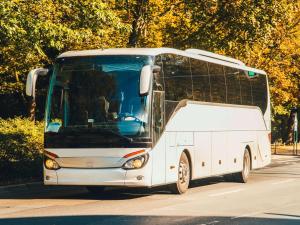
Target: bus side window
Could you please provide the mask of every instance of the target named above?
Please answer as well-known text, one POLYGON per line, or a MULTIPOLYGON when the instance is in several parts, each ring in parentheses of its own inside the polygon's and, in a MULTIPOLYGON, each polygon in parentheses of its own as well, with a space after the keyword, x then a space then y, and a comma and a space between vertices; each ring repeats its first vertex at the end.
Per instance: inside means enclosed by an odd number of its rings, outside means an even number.
POLYGON ((209 71, 211 83, 211 90, 212 98, 212 102, 222 103, 226 103, 226 84, 224 72, 223 67, 222 65, 212 64, 214 63, 209 63, 209 71))
POLYGON ((192 81, 190 63, 189 58, 183 56, 177 55, 175 59, 175 67, 176 67, 175 71, 176 71, 173 78, 175 80, 176 90, 176 99, 174 100, 180 101, 184 99, 192 99, 192 81))
POLYGON ((201 61, 196 59, 190 58, 191 66, 192 77, 193 87, 193 100, 198 101, 210 102, 211 100, 210 83, 210 79, 208 71, 208 63, 204 61, 201 61))
POLYGON ((164 89, 165 84, 164 86, 163 73, 163 66, 162 59, 161 55, 159 55, 155 57, 155 60, 154 65, 160 66, 161 70, 162 71, 153 73, 153 90, 163 91, 164 89))
POLYGON ((238 69, 233 68, 229 67, 224 67, 225 71, 226 78, 227 92, 227 103, 230 104, 241 104, 241 90, 239 77, 239 73, 238 69))
POLYGON ((251 89, 252 89, 251 85, 250 80, 243 70, 239 70, 239 76, 241 88, 241 99, 242 105, 252 105, 252 96, 251 89))
POLYGON ((260 107, 263 113, 266 111, 267 105, 267 96, 268 98, 267 89, 267 84, 266 75, 260 74, 256 74, 258 75, 250 79, 252 86, 253 105, 260 107))
POLYGON ((175 81, 173 78, 173 77, 175 73, 175 60, 174 55, 170 54, 164 56, 163 65, 163 70, 165 87, 166 93, 165 92, 166 98, 166 100, 169 100, 176 101, 176 88, 175 81))
POLYGON ((166 58, 163 65, 164 69, 164 76, 166 95, 166 100, 174 101, 178 101, 178 102, 184 99, 192 99, 192 80, 190 71, 190 67, 189 58, 187 57, 181 56, 177 56, 170 54, 169 53, 166 58))
POLYGON ((164 128, 164 92, 162 91, 154 91, 153 94, 153 134, 153 138, 155 144, 157 140, 158 140, 164 128))
POLYGON ((166 124, 174 111, 178 103, 176 96, 176 85, 175 81, 173 77, 175 73, 175 59, 174 55, 170 54, 166 54, 161 56, 163 67, 163 73, 165 88, 165 102, 164 100, 165 108, 165 122, 166 124))

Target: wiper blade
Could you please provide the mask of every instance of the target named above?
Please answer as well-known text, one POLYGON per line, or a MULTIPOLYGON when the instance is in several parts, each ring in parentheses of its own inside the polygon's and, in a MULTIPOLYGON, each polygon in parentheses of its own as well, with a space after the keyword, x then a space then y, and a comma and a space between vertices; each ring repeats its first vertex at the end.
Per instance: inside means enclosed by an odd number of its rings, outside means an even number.
MULTIPOLYGON (((123 139, 126 140, 131 143, 133 140, 133 139, 118 133, 114 131, 109 129, 101 128, 97 127, 97 128, 94 127, 91 129, 84 127, 85 128, 81 127, 80 128, 78 127, 74 128, 68 127, 66 127, 61 130, 62 133, 73 135, 77 135, 81 133, 82 132, 87 131, 89 133, 98 133, 96 132, 112 134, 113 135, 123 139)), ((57 134, 56 132, 55 134, 57 134)))
POLYGON ((101 129, 101 131, 104 131, 117 136, 126 140, 130 142, 130 144, 133 140, 133 139, 126 136, 120 134, 111 130, 105 129, 101 129))

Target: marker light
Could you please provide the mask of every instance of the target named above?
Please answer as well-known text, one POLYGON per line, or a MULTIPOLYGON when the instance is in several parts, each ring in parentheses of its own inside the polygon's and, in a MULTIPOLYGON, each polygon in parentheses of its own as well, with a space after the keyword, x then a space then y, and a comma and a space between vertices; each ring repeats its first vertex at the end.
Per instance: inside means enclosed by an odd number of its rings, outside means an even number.
POLYGON ((127 153, 124 157, 123 155, 123 158, 129 158, 135 155, 140 154, 145 152, 145 150, 137 150, 139 151, 132 152, 128 154, 127 153))
POLYGON ((55 154, 51 152, 44 150, 44 155, 48 156, 46 157, 54 158, 58 158, 58 155, 55 154))
POLYGON ((138 169, 143 167, 146 163, 148 159, 149 155, 147 154, 145 154, 129 160, 123 165, 123 169, 138 169))
POLYGON ((60 168, 57 162, 52 159, 48 158, 47 158, 44 163, 46 168, 50 170, 56 170, 60 168))

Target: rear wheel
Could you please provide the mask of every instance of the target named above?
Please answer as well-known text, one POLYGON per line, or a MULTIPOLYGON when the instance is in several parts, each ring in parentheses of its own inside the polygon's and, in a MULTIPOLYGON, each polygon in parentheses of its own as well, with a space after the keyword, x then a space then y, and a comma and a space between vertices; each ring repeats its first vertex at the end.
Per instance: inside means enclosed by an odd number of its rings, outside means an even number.
POLYGON ((248 180, 251 168, 251 159, 250 154, 248 149, 245 149, 243 160, 243 170, 240 172, 235 174, 234 176, 235 180, 242 183, 246 183, 248 180))
POLYGON ((104 192, 105 188, 106 187, 98 186, 88 186, 86 187, 89 192, 95 194, 102 194, 104 192))
POLYGON ((188 158, 186 154, 186 153, 183 152, 181 155, 179 162, 178 169, 178 179, 176 183, 169 186, 172 193, 178 194, 182 194, 186 192, 188 188, 190 180, 190 166, 188 158))

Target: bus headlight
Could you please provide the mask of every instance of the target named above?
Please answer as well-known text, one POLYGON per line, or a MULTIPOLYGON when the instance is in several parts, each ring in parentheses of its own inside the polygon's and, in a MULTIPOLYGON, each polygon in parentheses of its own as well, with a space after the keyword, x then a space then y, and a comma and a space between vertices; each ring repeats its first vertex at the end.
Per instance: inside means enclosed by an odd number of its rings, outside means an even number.
POLYGON ((124 164, 122 168, 125 169, 137 169, 141 168, 147 163, 149 156, 148 154, 144 154, 146 155, 142 155, 129 160, 124 164))
POLYGON ((60 167, 56 161, 52 159, 48 158, 46 158, 44 162, 45 167, 50 170, 56 170, 60 168, 60 167))

